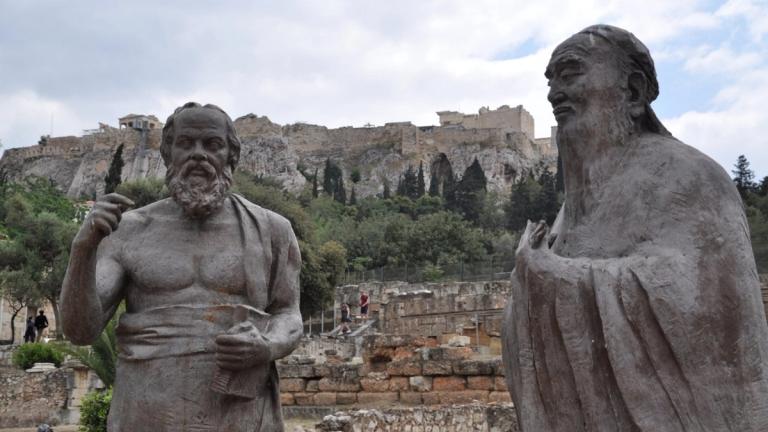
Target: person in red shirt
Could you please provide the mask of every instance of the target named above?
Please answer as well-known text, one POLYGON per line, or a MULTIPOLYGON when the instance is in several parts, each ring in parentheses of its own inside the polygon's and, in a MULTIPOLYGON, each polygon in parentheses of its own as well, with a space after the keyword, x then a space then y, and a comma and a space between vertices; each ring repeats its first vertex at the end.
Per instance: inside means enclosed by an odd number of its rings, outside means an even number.
POLYGON ((369 297, 365 292, 361 292, 360 300, 360 304, 361 318, 364 320, 366 320, 368 316, 369 297))

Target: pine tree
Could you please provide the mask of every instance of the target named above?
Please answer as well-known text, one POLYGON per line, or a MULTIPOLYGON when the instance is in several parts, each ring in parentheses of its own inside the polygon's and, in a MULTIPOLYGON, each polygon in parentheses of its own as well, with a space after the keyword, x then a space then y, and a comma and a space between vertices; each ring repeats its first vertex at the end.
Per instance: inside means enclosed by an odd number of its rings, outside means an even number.
POLYGON ((390 189, 389 182, 387 179, 383 179, 383 189, 382 198, 385 199, 390 199, 391 197, 391 193, 390 189))
POLYGON ((517 231, 523 229, 530 218, 532 207, 529 181, 526 176, 522 176, 512 187, 512 190, 510 195, 510 199, 505 207, 505 211, 507 220, 507 228, 513 231, 517 231))
POLYGON ((745 199, 747 192, 755 190, 754 175, 753 171, 749 168, 750 164, 744 155, 740 155, 735 166, 736 169, 731 171, 735 176, 733 180, 742 198, 745 199))
POLYGON ((538 180, 539 185, 541 186, 537 195, 533 206, 535 210, 533 220, 544 220, 551 225, 554 221, 559 211, 559 205, 558 196, 556 188, 557 181, 556 177, 551 173, 549 169, 545 167, 538 180))
POLYGON ((429 189, 429 196, 436 197, 440 196, 440 187, 436 172, 434 170, 431 175, 431 177, 429 189))
POLYGON ((351 205, 356 205, 357 203, 356 194, 354 185, 353 184, 349 201, 350 206, 351 205))
POLYGON ((121 173, 124 163, 122 156, 124 144, 120 144, 114 153, 105 181, 105 194, 113 193, 121 182, 121 173))
POLYGON ((312 180, 312 194, 313 198, 317 198, 319 194, 318 187, 318 170, 316 167, 312 180))
POLYGON ((464 215, 465 219, 474 222, 478 221, 483 204, 483 200, 487 185, 487 179, 482 168, 479 163, 476 157, 473 162, 465 171, 463 176, 456 186, 454 198, 449 208, 464 215))
POLYGON ((425 181, 423 167, 423 161, 420 161, 419 168, 417 176, 417 190, 416 192, 417 198, 424 196, 425 192, 425 181))

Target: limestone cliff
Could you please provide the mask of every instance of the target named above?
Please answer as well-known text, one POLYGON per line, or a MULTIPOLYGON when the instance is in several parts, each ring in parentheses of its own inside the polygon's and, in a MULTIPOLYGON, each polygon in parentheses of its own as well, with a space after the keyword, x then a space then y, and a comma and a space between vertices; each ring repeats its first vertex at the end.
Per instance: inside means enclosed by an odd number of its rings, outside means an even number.
MULTIPOLYGON (((361 181, 355 185, 357 196, 361 197, 381 193, 385 180, 394 191, 399 178, 409 165, 417 168, 422 161, 428 183, 433 169, 444 173, 447 160, 451 171, 459 175, 477 158, 486 174, 490 189, 507 194, 513 181, 533 169, 541 162, 553 168, 556 160, 556 149, 549 139, 533 139, 530 132, 502 124, 481 128, 466 128, 460 124, 418 127, 408 123, 392 123, 376 127, 346 127, 331 129, 321 126, 300 123, 282 126, 271 122, 268 118, 249 114, 235 120, 235 127, 242 141, 240 169, 278 179, 289 191, 298 192, 308 183, 303 173, 312 174, 317 169, 321 177, 326 158, 330 158, 342 168, 345 174, 345 184, 350 187, 349 174, 356 169, 361 172, 361 181)), ((103 192, 104 180, 114 151, 120 144, 124 144, 122 181, 139 178, 164 176, 165 168, 159 153, 160 129, 113 128, 102 124, 100 128, 80 137, 58 137, 48 139, 47 144, 7 150, 0 162, 0 167, 12 180, 34 175, 52 178, 70 197, 90 198, 103 192)))

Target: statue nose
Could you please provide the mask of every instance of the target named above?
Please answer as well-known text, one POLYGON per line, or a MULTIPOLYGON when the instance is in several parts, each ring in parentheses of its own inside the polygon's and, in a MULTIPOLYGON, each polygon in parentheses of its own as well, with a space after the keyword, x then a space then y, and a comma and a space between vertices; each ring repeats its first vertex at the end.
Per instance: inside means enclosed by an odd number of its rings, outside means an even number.
POLYGON ((547 97, 552 106, 555 106, 563 102, 567 99, 566 95, 561 91, 555 89, 551 89, 547 97))
POLYGON ((191 158, 195 160, 206 160, 207 156, 204 150, 201 142, 196 142, 194 149, 190 157, 191 158))

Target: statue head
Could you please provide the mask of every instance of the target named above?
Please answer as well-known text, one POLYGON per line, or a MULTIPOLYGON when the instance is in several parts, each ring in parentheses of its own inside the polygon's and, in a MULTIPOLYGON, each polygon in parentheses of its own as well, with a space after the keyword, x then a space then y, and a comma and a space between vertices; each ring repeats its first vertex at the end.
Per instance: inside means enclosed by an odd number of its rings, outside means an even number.
POLYGON ((560 44, 554 51, 545 73, 550 87, 548 98, 552 105, 559 129, 564 132, 589 133, 591 128, 611 128, 609 132, 617 134, 647 132, 669 135, 649 105, 660 94, 653 61, 647 48, 631 32, 608 25, 595 25, 586 28, 560 44))
POLYGON ((162 129, 161 154, 167 168, 166 181, 171 195, 190 217, 197 218, 204 218, 220 207, 232 181, 232 173, 239 159, 240 142, 236 135, 233 123, 230 117, 218 107, 210 104, 203 106, 197 103, 189 102, 175 110, 162 129))

